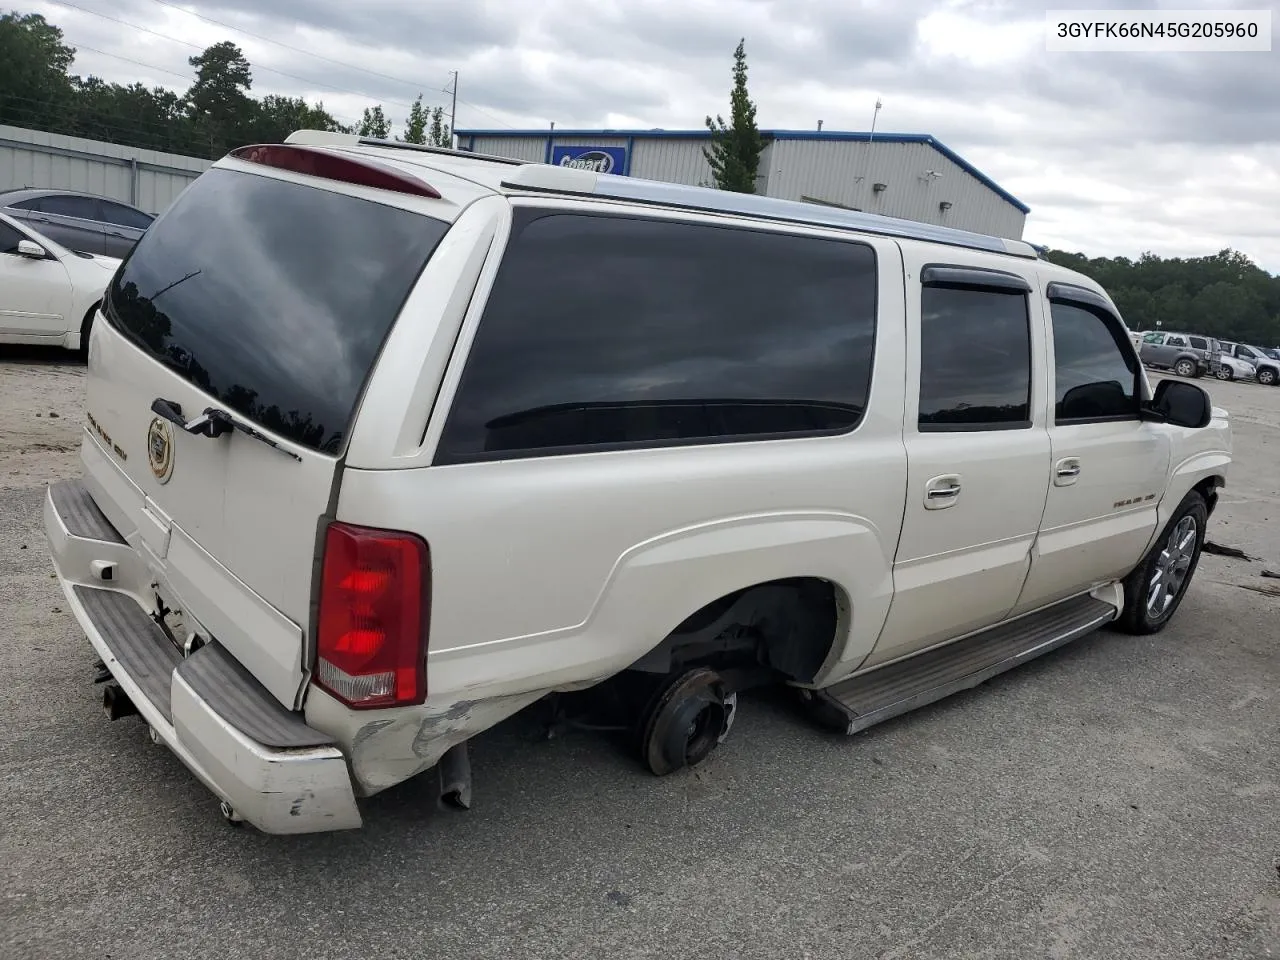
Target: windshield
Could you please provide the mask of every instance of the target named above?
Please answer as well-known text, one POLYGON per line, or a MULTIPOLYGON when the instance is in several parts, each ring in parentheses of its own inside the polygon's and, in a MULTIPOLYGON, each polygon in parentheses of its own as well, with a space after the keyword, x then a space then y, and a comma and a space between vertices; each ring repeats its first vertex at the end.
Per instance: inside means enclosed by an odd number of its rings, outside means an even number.
POLYGON ((404 300, 448 224, 410 211, 268 177, 214 169, 198 178, 134 248, 109 289, 107 311, 111 323, 144 350, 228 408, 303 446, 325 453, 339 452, 365 380, 404 300))

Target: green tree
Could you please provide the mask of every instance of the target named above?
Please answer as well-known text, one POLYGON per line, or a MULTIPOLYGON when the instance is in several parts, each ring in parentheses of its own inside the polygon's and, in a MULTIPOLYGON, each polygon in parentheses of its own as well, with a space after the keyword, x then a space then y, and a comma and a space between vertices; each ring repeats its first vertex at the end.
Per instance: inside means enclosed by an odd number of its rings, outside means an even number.
POLYGON ((356 131, 361 137, 371 137, 379 139, 388 139, 391 135, 391 123, 386 117, 380 104, 373 107, 364 109, 362 119, 356 131))
POLYGON ((1083 254, 1049 250, 1046 258, 1092 277, 1110 292, 1130 329, 1138 330, 1160 329, 1199 333, 1231 340, 1241 340, 1265 347, 1280 346, 1280 279, 1261 269, 1240 251, 1224 250, 1212 255, 1194 258, 1163 258, 1146 251, 1134 261, 1124 257, 1089 258, 1083 254))
POLYGON ((712 135, 712 146, 704 150, 704 155, 711 167, 715 183, 720 189, 743 193, 754 193, 761 154, 765 146, 756 123, 756 107, 749 97, 747 86, 747 69, 744 40, 740 40, 734 54, 733 83, 731 98, 730 121, 727 125, 721 116, 706 117, 706 124, 712 135))
POLYGON ((62 32, 38 15, 0 14, 0 123, 89 138, 145 149, 217 157, 235 143, 280 141, 299 128, 353 132, 328 113, 321 102, 313 107, 302 99, 269 95, 258 102, 247 95, 251 84, 251 66, 234 44, 216 44, 189 61, 198 68, 196 81, 184 96, 162 87, 149 89, 138 83, 119 85, 92 76, 82 77, 68 75, 76 51, 62 41, 62 32))
POLYGON ((296 130, 311 129, 339 132, 348 132, 325 109, 322 102, 312 106, 303 99, 284 96, 268 95, 254 105, 253 118, 246 141, 261 143, 281 142, 296 130))
POLYGON ((222 156, 229 148, 244 141, 253 120, 253 105, 248 93, 252 83, 251 66, 238 46, 227 40, 206 48, 200 55, 189 58, 190 65, 196 69, 196 79, 187 92, 186 99, 196 138, 210 159, 222 156))
POLYGON ((24 127, 36 127, 59 133, 68 132, 74 123, 73 87, 67 72, 74 59, 75 50, 64 43, 61 29, 50 24, 41 15, 12 13, 0 14, 0 123, 24 127))
POLYGON ((427 109, 423 106, 421 93, 411 107, 405 127, 403 142, 418 144, 425 144, 429 121, 427 109))
POLYGON ((426 142, 431 145, 439 147, 452 147, 452 137, 449 125, 444 123, 442 106, 433 107, 430 114, 431 119, 426 142))
POLYGON ((91 76, 84 79, 74 78, 74 129, 68 131, 74 135, 147 149, 182 153, 191 148, 190 128, 181 98, 172 91, 161 88, 148 89, 138 82, 130 85, 108 84, 99 78, 91 76))

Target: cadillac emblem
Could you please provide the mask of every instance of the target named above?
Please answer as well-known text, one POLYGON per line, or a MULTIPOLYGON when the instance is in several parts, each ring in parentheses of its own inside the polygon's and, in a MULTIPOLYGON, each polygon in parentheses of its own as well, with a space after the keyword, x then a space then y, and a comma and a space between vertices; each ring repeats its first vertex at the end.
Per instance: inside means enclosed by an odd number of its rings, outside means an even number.
POLYGON ((156 416, 150 423, 147 436, 147 452, 150 468, 157 480, 162 484, 167 483, 172 474, 174 462, 174 435, 173 428, 169 421, 156 416))

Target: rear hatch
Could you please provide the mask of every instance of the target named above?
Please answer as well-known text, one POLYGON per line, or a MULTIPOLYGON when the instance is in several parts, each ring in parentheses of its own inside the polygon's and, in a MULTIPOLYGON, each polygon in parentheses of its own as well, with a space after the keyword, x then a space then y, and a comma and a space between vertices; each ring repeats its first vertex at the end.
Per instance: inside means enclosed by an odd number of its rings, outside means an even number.
POLYGON ((194 182, 150 228, 119 269, 104 299, 107 322, 94 339, 87 380, 86 482, 100 506, 147 560, 156 575, 159 597, 223 644, 283 703, 296 706, 307 675, 307 638, 320 520, 329 510, 340 460, 364 384, 405 298, 448 226, 444 220, 368 198, 381 192, 285 174, 238 165, 211 169, 194 182), (182 428, 212 409, 223 425, 194 434, 182 428))

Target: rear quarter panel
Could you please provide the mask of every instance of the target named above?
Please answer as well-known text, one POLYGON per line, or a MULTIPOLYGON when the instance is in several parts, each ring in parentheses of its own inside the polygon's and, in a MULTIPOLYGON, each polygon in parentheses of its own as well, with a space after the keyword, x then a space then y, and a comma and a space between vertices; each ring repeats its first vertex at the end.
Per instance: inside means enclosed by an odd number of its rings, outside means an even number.
MULTIPOLYGON (((438 263, 454 262, 467 296, 441 294, 419 320, 395 328, 406 349, 390 344, 370 384, 356 425, 337 503, 338 520, 417 532, 430 543, 433 571, 429 679, 430 699, 506 695, 568 687, 604 679, 638 660, 698 608, 736 590, 783 577, 812 576, 832 580, 848 608, 822 683, 854 670, 876 642, 892 595, 892 563, 900 530, 905 492, 905 452, 901 440, 904 381, 904 300, 900 252, 891 241, 873 240, 879 262, 879 326, 868 411, 855 432, 842 436, 604 452, 444 466, 428 466, 500 258, 507 228, 500 222, 493 233, 479 229, 473 242, 493 245, 482 268, 462 249, 437 253, 438 263)), ((471 209, 454 226, 467 228, 471 209)))

